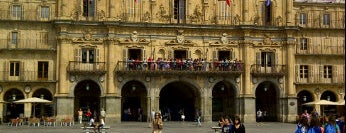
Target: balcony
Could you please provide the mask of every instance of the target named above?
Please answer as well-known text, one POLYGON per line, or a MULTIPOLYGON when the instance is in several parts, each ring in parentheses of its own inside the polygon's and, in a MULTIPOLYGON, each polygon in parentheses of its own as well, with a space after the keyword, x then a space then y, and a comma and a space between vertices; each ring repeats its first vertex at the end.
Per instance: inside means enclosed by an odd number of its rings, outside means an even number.
POLYGON ((120 75, 126 74, 139 75, 137 74, 154 75, 182 75, 187 74, 210 75, 214 75, 216 74, 222 76, 232 75, 239 76, 243 71, 243 63, 227 63, 229 64, 223 63, 223 64, 216 62, 192 63, 194 62, 182 63, 184 62, 178 63, 170 62, 166 61, 156 62, 145 62, 139 61, 137 62, 119 61, 118 60, 115 70, 116 73, 120 75))
POLYGON ((324 74, 318 74, 308 75, 310 76, 306 78, 302 78, 299 76, 296 77, 296 84, 343 84, 345 83, 344 74, 340 73, 332 75, 332 78, 326 78, 322 75, 324 74))
POLYGON ((54 78, 56 77, 54 72, 52 71, 22 71, 16 72, 4 71, 0 71, 0 81, 4 81, 23 82, 55 82, 56 79, 54 78))
POLYGON ((70 61, 68 66, 67 70, 69 73, 78 74, 89 73, 94 74, 92 73, 99 74, 104 74, 106 73, 106 69, 105 62, 84 62, 74 61, 70 61))
POLYGON ((270 65, 254 64, 255 65, 251 65, 250 70, 251 70, 251 74, 254 76, 284 76, 286 72, 286 65, 270 65))
POLYGON ((297 47, 296 48, 296 55, 345 55, 345 47, 343 46, 327 46, 321 45, 323 46, 317 46, 307 47, 309 48, 305 50, 301 50, 299 46, 297 47))
POLYGON ((52 40, 36 39, 19 39, 14 43, 9 39, 0 39, 0 50, 7 50, 5 49, 12 50, 27 50, 25 49, 32 50, 56 50, 56 40, 52 40))

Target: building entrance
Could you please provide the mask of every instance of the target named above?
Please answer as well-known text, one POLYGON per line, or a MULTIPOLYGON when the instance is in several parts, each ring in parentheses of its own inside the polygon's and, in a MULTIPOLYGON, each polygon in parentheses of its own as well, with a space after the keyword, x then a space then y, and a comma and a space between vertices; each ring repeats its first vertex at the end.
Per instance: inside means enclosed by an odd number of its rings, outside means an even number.
POLYGON ((141 82, 135 81, 134 80, 126 83, 123 87, 121 92, 122 96, 122 101, 121 99, 122 105, 122 121, 145 121, 147 118, 146 113, 147 115, 147 95, 145 87, 141 82))
POLYGON ((195 112, 200 109, 200 95, 196 88, 186 83, 182 82, 174 82, 169 84, 168 84, 164 87, 162 89, 160 93, 160 102, 159 106, 161 111, 164 116, 164 120, 165 119, 173 121, 181 121, 181 115, 184 114, 185 116, 185 121, 194 121, 195 119, 195 112))
POLYGON ((266 81, 267 82, 260 83, 258 87, 256 89, 256 109, 255 113, 256 115, 256 111, 261 110, 263 114, 263 121, 268 121, 275 122, 279 121, 277 115, 279 114, 278 111, 279 110, 277 105, 279 104, 279 93, 277 90, 277 89, 273 83, 266 81))
MULTIPOLYGON (((74 92, 75 97, 74 102, 74 117, 77 122, 78 116, 77 115, 77 113, 80 107, 83 111, 83 114, 86 114, 86 112, 89 108, 93 116, 99 117, 100 107, 100 98, 101 92, 99 86, 94 81, 88 80, 84 80, 86 81, 82 81, 79 83, 77 85, 74 92)), ((88 121, 85 115, 83 115, 83 121, 88 121)))

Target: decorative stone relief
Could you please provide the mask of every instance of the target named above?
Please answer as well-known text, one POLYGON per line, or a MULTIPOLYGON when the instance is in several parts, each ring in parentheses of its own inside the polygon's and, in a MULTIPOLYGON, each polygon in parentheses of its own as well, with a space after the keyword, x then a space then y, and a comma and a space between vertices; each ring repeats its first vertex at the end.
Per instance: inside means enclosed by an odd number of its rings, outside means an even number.
POLYGON ((272 43, 272 41, 270 37, 266 36, 266 37, 263 41, 264 45, 271 45, 272 43))
POLYGON ((228 42, 227 33, 223 33, 220 40, 221 40, 222 44, 227 44, 228 42))
POLYGON ((183 43, 184 41, 184 39, 183 30, 178 30, 178 33, 176 38, 178 43, 183 43))
POLYGON ((101 20, 105 20, 105 12, 103 10, 99 10, 98 13, 98 19, 101 20))
POLYGON ((159 12, 156 14, 158 17, 160 21, 164 21, 164 22, 169 20, 170 17, 167 13, 167 12, 162 4, 161 4, 159 8, 159 12))
POLYGON ((201 22, 202 20, 202 13, 199 5, 196 5, 195 9, 193 13, 190 17, 191 21, 194 22, 201 22))
POLYGON ((136 31, 133 31, 132 35, 131 33, 131 39, 133 42, 137 42, 138 40, 137 32, 136 31))
POLYGON ((240 23, 240 17, 237 13, 237 15, 235 15, 234 19, 234 23, 235 25, 239 25, 240 23))
POLYGON ((150 14, 147 10, 146 14, 145 12, 142 18, 144 22, 149 22, 150 18, 150 14))

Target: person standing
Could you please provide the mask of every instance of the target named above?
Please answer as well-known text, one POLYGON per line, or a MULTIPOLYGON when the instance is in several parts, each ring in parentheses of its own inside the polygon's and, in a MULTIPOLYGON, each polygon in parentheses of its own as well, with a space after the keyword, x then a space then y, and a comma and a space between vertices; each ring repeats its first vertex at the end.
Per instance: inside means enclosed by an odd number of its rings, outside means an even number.
MULTIPOLYGON (((257 122, 261 125, 263 114, 261 110, 259 109, 256 113, 257 118, 257 122)), ((258 124, 257 125, 258 127, 258 124)))
POLYGON ((83 112, 81 108, 79 108, 78 113, 78 119, 80 124, 82 124, 83 112))
POLYGON ((96 127, 99 133, 100 132, 100 128, 104 126, 105 126, 105 124, 104 119, 101 115, 99 119, 99 124, 97 124, 94 128, 94 132, 96 132, 96 127))
POLYGON ((237 117, 239 116, 235 117, 234 122, 234 124, 232 128, 232 133, 245 133, 245 127, 241 122, 239 117, 237 117))
POLYGON ((89 107, 86 113, 87 120, 89 121, 92 114, 90 110, 90 109, 89 107))
POLYGON ((105 120, 106 114, 106 110, 105 112, 104 108, 101 108, 101 110, 100 114, 103 119, 104 120, 105 120))
POLYGON ((162 115, 158 112, 156 112, 155 114, 154 121, 153 119, 152 125, 153 133, 162 133, 163 126, 163 122, 161 116, 162 115))

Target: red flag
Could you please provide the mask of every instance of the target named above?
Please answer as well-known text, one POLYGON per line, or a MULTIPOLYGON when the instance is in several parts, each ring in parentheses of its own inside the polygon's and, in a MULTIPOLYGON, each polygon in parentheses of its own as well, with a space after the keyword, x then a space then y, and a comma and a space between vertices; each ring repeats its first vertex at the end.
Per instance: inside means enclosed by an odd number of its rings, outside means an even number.
POLYGON ((226 3, 229 7, 231 4, 231 0, 226 0, 226 3))
POLYGON ((136 4, 137 2, 137 0, 133 0, 135 1, 136 4))

